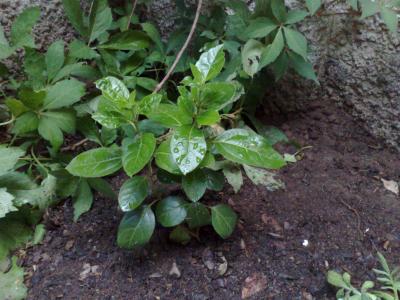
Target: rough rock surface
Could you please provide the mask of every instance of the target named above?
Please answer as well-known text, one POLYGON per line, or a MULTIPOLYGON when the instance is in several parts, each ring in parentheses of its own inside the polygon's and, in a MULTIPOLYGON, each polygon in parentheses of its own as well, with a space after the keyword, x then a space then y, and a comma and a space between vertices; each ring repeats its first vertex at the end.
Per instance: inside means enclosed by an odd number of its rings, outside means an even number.
MULTIPOLYGON (((400 40, 387 32, 385 25, 377 18, 372 17, 365 21, 359 21, 357 17, 349 14, 347 7, 335 5, 327 9, 323 16, 314 17, 302 25, 301 29, 310 41, 311 54, 321 83, 319 87, 294 75, 288 75, 268 93, 266 109, 277 109, 287 111, 292 111, 298 109, 307 109, 307 104, 312 100, 321 98, 330 99, 335 103, 349 109, 354 116, 364 121, 367 128, 377 137, 381 137, 396 148, 400 149, 400 56, 399 48, 400 40)), ((62 38, 66 41, 72 40, 75 32, 66 21, 60 0, 0 0, 0 22, 7 29, 13 19, 26 6, 39 5, 42 10, 42 18, 35 31, 38 46, 46 48, 54 39, 62 38)), ((159 24, 163 33, 173 25, 174 6, 170 0, 159 0, 154 2, 150 12, 151 17, 159 24)))

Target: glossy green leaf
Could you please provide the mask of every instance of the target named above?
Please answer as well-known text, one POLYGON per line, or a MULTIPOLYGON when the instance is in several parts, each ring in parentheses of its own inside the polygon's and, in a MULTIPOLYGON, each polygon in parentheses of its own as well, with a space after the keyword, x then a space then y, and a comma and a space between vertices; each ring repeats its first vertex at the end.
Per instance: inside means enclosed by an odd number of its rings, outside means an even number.
POLYGON ((28 290, 24 283, 24 268, 17 266, 17 258, 15 255, 12 259, 12 265, 10 270, 6 273, 0 272, 0 281, 1 299, 10 300, 21 300, 26 298, 28 290))
POLYGON ((25 153, 26 152, 22 149, 17 147, 0 147, 0 176, 5 174, 13 170, 14 167, 17 163, 20 157, 22 157, 25 153))
POLYGON ((259 65, 262 53, 263 53, 265 47, 262 43, 256 40, 252 39, 251 39, 246 42, 246 43, 243 48, 242 53, 242 59, 243 69, 249 76, 253 77, 255 73, 259 70, 259 65))
POLYGON ((112 186, 105 180, 101 178, 88 178, 87 180, 91 188, 95 190, 104 196, 113 199, 117 199, 117 196, 113 190, 112 186))
POLYGON ((151 94, 147 96, 146 96, 139 101, 138 107, 140 114, 146 115, 151 113, 151 112, 157 108, 160 103, 162 99, 162 95, 160 94, 151 94))
POLYGON ((283 23, 284 22, 286 21, 287 15, 285 4, 285 1, 283 0, 271 0, 271 6, 272 12, 274 16, 278 21, 283 23))
POLYGON ((150 207, 144 206, 139 209, 125 213, 125 214, 119 226, 118 231, 117 243, 119 247, 127 249, 131 249, 138 246, 141 246, 149 242, 154 231, 155 227, 155 219, 154 214, 150 207))
POLYGON ((285 24, 293 24, 301 21, 304 20, 305 17, 308 16, 308 12, 303 10, 290 10, 287 16, 287 20, 286 20, 285 24))
POLYGON ((100 48, 104 49, 117 50, 125 50, 136 51, 147 48, 150 46, 149 37, 145 33, 141 31, 129 30, 130 31, 125 31, 117 34, 112 37, 107 43, 100 46, 100 48))
POLYGON ((284 27, 284 32, 287 44, 290 49, 301 56, 305 59, 307 59, 307 41, 305 37, 299 32, 295 30, 291 29, 287 27, 284 27))
POLYGON ((214 79, 221 71, 225 63, 225 57, 223 49, 223 45, 219 45, 215 47, 210 49, 202 54, 199 59, 196 63, 195 68, 198 72, 197 74, 193 74, 195 78, 204 83, 205 82, 214 79))
POLYGON ((38 115, 33 112, 26 112, 17 118, 15 123, 12 129, 12 132, 18 135, 30 132, 37 130, 39 122, 39 120, 37 116, 38 115))
POLYGON ((307 8, 312 16, 313 15, 314 15, 319 8, 320 8, 322 3, 321 0, 305 0, 307 8))
POLYGON ((221 118, 217 110, 208 110, 198 115, 196 119, 198 125, 204 126, 211 125, 215 124, 219 122, 221 118))
POLYGON ((56 109, 64 107, 68 107, 79 101, 85 93, 85 84, 75 79, 69 79, 58 82, 52 86, 48 89, 47 94, 44 100, 43 107, 45 109, 56 109))
POLYGON ((87 34, 87 30, 84 24, 83 16, 82 12, 83 12, 82 8, 80 6, 80 1, 72 0, 63 0, 63 3, 64 11, 72 25, 79 33, 80 35, 85 37, 87 34))
POLYGON ((290 142, 289 141, 289 140, 285 133, 278 128, 274 126, 269 126, 265 125, 259 120, 253 116, 247 115, 253 125, 258 133, 259 134, 263 136, 267 139, 267 141, 271 146, 281 142, 286 143, 290 142))
POLYGON ((88 36, 89 42, 93 41, 103 34, 103 33, 109 29, 112 23, 112 14, 111 10, 108 6, 107 0, 94 0, 91 7, 91 12, 89 18, 89 25, 88 36))
POLYGON ((186 203, 181 197, 175 196, 170 196, 158 202, 156 208, 155 212, 156 214, 157 220, 162 226, 167 227, 172 227, 178 225, 184 221, 187 215, 187 212, 185 207, 186 203))
POLYGON ((185 245, 189 243, 191 239, 191 237, 190 233, 186 227, 182 226, 177 226, 170 234, 169 236, 170 240, 180 244, 185 245))
POLYGON ((282 31, 283 30, 279 29, 271 45, 270 45, 264 49, 261 55, 259 69, 260 69, 268 65, 276 60, 284 48, 284 40, 283 36, 282 31))
POLYGON ((69 56, 79 59, 94 59, 100 56, 99 55, 99 54, 82 41, 78 40, 74 40, 70 43, 69 48, 69 56))
POLYGON ((157 108, 148 114, 148 118, 164 126, 169 127, 179 127, 185 125, 192 124, 193 120, 192 121, 192 116, 189 115, 179 107, 174 104, 159 104, 157 108))
POLYGON ((96 81, 96 87, 102 91, 102 95, 108 100, 112 102, 119 108, 123 108, 129 106, 129 98, 130 94, 124 83, 115 77, 110 76, 96 81))
POLYGON ((13 23, 11 27, 11 42, 14 47, 24 47, 35 48, 34 40, 32 34, 31 36, 32 29, 35 24, 39 19, 40 15, 40 7, 31 7, 24 10, 16 19, 13 23))
POLYGON ((224 178, 222 174, 220 172, 211 170, 209 169, 204 169, 203 171, 205 175, 206 183, 207 188, 214 191, 220 191, 223 189, 224 185, 224 178))
POLYGON ((170 149, 170 144, 171 140, 170 139, 161 143, 159 147, 157 149, 155 153, 155 157, 156 165, 160 168, 172 174, 178 175, 182 174, 178 166, 174 160, 170 149))
POLYGON ((86 180, 81 180, 78 186, 77 191, 76 197, 73 200, 74 216, 73 218, 75 223, 77 221, 82 214, 88 212, 90 209, 92 205, 93 201, 93 195, 90 187, 86 180))
POLYGON ((250 20, 249 25, 244 32, 243 35, 248 39, 262 38, 267 36, 274 30, 278 27, 278 24, 272 20, 268 18, 264 17, 260 17, 252 20, 250 20))
POLYGON ((122 124, 129 123, 133 116, 132 110, 123 108, 116 103, 105 98, 106 97, 101 97, 97 107, 97 110, 92 116, 93 119, 98 122, 105 128, 112 129, 116 129, 122 126, 122 124))
POLYGON ((214 110, 218 111, 222 109, 229 104, 233 103, 238 98, 235 98, 236 91, 236 87, 234 84, 226 82, 211 82, 203 85, 202 89, 201 98, 201 102, 200 106, 208 110, 214 110))
POLYGON ((182 177, 182 187, 184 191, 187 196, 192 202, 196 202, 201 199, 205 192, 207 188, 207 180, 203 170, 196 170, 182 177))
POLYGON ((228 205, 222 204, 211 207, 211 219, 212 225, 215 231, 224 239, 229 237, 233 232, 235 228, 237 220, 237 215, 228 205))
POLYGON ((139 207, 150 193, 150 188, 148 182, 146 178, 141 176, 136 176, 124 182, 121 188, 119 194, 118 199, 119 205, 122 211, 126 212, 134 210, 139 207))
POLYGON ((119 170, 122 166, 121 154, 121 150, 117 148, 97 148, 82 153, 75 157, 69 164, 66 168, 68 172, 75 176, 91 178, 94 177, 103 177, 114 173, 119 170))
POLYGON ((203 159, 207 151, 207 145, 202 131, 198 129, 194 126, 187 125, 179 127, 175 130, 174 134, 171 140, 170 148, 172 155, 173 159, 183 174, 187 174, 196 169, 203 159))
POLYGON ((125 172, 130 176, 135 174, 142 170, 145 165, 152 159, 153 155, 156 145, 156 139, 152 133, 145 133, 138 135, 132 139, 125 139, 123 143, 122 152, 122 161, 125 172))
POLYGON ((276 169, 280 168, 286 164, 282 156, 271 147, 266 139, 256 133, 243 129, 232 129, 224 132, 215 139, 214 143, 218 152, 224 156, 227 159, 237 163, 245 164, 265 168, 276 169))
POLYGON ((192 203, 188 205, 187 206, 187 214, 186 221, 190 229, 195 228, 196 228, 208 225, 211 223, 211 216, 209 211, 206 206, 200 203, 201 202, 195 202, 197 203, 192 203))
POLYGON ((47 75, 49 80, 51 80, 55 77, 58 72, 62 67, 64 63, 64 42, 62 41, 56 41, 50 45, 45 56, 45 60, 47 68, 47 75))

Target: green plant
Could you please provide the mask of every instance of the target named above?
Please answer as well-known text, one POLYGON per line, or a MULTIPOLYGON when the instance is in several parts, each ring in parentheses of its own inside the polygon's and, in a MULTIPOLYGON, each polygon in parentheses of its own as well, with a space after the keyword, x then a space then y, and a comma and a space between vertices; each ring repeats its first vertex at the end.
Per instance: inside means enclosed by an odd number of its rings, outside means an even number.
POLYGON ((179 94, 177 103, 173 103, 161 94, 154 93, 137 100, 135 91, 130 93, 121 81, 113 77, 107 77, 96 82, 103 95, 93 118, 107 128, 124 128, 125 135, 121 146, 115 145, 90 150, 79 155, 72 160, 67 169, 72 175, 87 178, 108 176, 123 168, 128 176, 133 177, 123 184, 119 193, 119 204, 125 215, 120 225, 118 235, 118 243, 121 247, 130 248, 147 243, 153 234, 156 219, 164 227, 176 227, 171 234, 171 238, 187 240, 181 236, 190 237, 189 230, 211 223, 218 234, 225 239, 233 232, 237 217, 233 210, 225 204, 219 204, 209 207, 199 202, 207 189, 219 191, 224 185, 218 170, 218 164, 234 165, 249 165, 262 168, 277 169, 286 164, 282 156, 273 149, 268 140, 249 129, 231 127, 237 117, 237 113, 224 113, 224 109, 238 100, 243 92, 240 84, 234 81, 226 82, 213 81, 220 73, 224 66, 224 52, 222 46, 217 46, 203 53, 197 63, 191 67, 193 77, 186 77, 178 88, 179 94), (136 176, 147 164, 151 169, 152 158, 160 169, 159 178, 164 181, 180 182, 189 202, 178 196, 159 197, 153 194, 151 203, 144 202, 151 192, 151 173, 148 177, 136 176), (185 221, 188 227, 182 225, 185 221))
POLYGON ((351 284, 351 277, 347 272, 342 275, 334 271, 328 271, 327 278, 328 282, 339 289, 336 295, 337 299, 366 300, 377 300, 381 299, 386 300, 398 300, 400 291, 400 274, 398 266, 395 269, 391 270, 386 260, 382 254, 378 252, 378 259, 381 265, 382 269, 374 269, 374 272, 378 275, 377 280, 379 282, 380 286, 379 290, 372 290, 375 285, 373 281, 365 281, 362 285, 360 290, 355 287, 351 284))

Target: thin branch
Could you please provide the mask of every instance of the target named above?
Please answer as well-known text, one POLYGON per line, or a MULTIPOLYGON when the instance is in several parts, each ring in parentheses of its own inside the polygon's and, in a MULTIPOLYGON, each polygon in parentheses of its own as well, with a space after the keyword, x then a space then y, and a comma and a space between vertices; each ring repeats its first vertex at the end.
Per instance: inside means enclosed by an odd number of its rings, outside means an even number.
POLYGON ((139 0, 133 0, 132 9, 130 15, 128 19, 126 30, 128 30, 130 26, 131 21, 134 13, 134 11, 137 5, 138 1, 139 0))
POLYGON ((87 138, 84 139, 76 143, 69 146, 67 146, 61 149, 61 152, 73 151, 80 146, 89 141, 87 138))
POLYGON ((153 92, 154 93, 158 93, 156 92, 160 91, 163 86, 168 80, 171 75, 179 62, 182 56, 189 44, 192 38, 196 28, 200 16, 203 0, 199 0, 196 13, 191 29, 187 38, 184 44, 177 55, 175 60, 168 72, 163 79, 157 86, 153 92))

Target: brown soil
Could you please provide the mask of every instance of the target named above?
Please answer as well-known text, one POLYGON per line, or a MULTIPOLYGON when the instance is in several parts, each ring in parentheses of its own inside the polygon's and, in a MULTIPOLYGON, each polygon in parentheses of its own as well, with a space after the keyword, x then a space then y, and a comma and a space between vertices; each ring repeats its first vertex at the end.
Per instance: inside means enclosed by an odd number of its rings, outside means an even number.
POLYGON ((72 223, 71 201, 49 211, 47 225, 48 233, 42 245, 29 249, 23 263, 28 273, 29 299, 239 299, 252 291, 259 290, 251 299, 334 299, 334 290, 326 283, 325 276, 328 269, 346 270, 354 275, 355 282, 373 277, 372 268, 376 266, 376 250, 382 251, 390 262, 400 262, 400 198, 384 188, 380 178, 400 181, 400 162, 398 153, 384 147, 382 143, 372 138, 345 112, 329 103, 314 103, 309 111, 286 116, 280 126, 288 135, 304 146, 311 145, 311 149, 305 150, 303 160, 280 171, 280 178, 286 183, 286 190, 271 193, 262 187, 256 187, 247 182, 237 195, 228 187, 220 194, 207 194, 207 198, 229 202, 240 215, 240 224, 231 239, 221 240, 208 228, 201 231, 201 242, 195 241, 184 247, 168 242, 165 230, 159 230, 147 247, 133 253, 116 248, 116 232, 121 215, 115 201, 98 197, 92 210, 81 217, 78 223, 72 223), (181 273, 181 278, 169 274, 174 262, 181 273), (219 275, 218 268, 223 269, 224 257, 229 265, 224 276, 219 275), (304 240, 308 241, 308 246, 304 246, 304 240))

